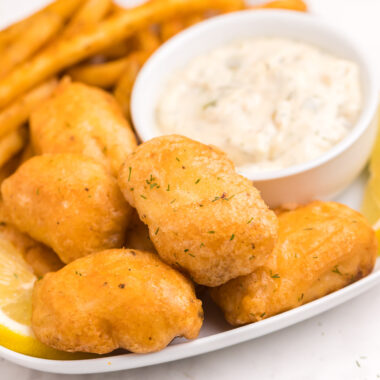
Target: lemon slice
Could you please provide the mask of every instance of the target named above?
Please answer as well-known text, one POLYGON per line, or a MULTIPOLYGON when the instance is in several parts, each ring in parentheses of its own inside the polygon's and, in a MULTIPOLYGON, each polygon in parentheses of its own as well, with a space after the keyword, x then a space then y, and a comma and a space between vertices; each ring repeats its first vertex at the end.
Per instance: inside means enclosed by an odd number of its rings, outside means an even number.
MULTIPOLYGON (((370 223, 374 226, 374 229, 377 222, 380 218, 380 176, 377 175, 373 174, 369 180, 366 187, 363 200, 362 207, 362 212, 370 223)), ((379 175, 380 175, 380 166, 379 168, 379 175)))
MULTIPOLYGON (((379 244, 379 255, 380 253, 380 132, 380 128, 378 134, 371 156, 369 167, 370 174, 370 178, 367 184, 365 191, 361 210, 363 214, 372 225, 376 232, 376 234, 379 244)), ((380 114, 380 106, 378 112, 380 114)))
POLYGON ((28 355, 41 358, 64 360, 81 359, 83 358, 94 357, 94 355, 62 352, 51 348, 39 342, 34 336, 30 326, 32 305, 32 294, 34 283, 37 279, 29 265, 27 264, 22 255, 12 244, 4 240, 0 240, 0 345, 17 352, 28 355))

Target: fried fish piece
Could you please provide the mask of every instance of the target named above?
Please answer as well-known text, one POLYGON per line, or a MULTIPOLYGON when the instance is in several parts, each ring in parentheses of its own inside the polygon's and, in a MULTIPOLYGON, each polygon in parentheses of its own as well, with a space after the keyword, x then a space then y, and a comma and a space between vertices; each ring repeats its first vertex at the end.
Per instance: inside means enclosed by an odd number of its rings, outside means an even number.
POLYGON ((23 256, 25 260, 31 267, 36 276, 43 276, 47 273, 56 271, 63 267, 63 263, 58 257, 53 250, 43 244, 37 242, 21 232, 16 228, 8 223, 4 222, 0 222, 0 239, 7 241, 13 245, 23 256))
POLYGON ((273 253, 265 264, 249 275, 237 278, 217 288, 211 289, 211 296, 223 311, 228 322, 233 325, 240 325, 260 320, 291 309, 324 296, 360 279, 371 272, 375 263, 377 252, 377 244, 374 231, 361 214, 344 205, 332 202, 316 201, 291 211, 279 214, 279 237, 273 253))
POLYGON ((189 339, 196 338, 203 322, 202 302, 196 298, 192 283, 181 274, 161 261, 156 254, 136 250, 116 249, 101 252, 78 259, 57 272, 49 274, 36 283, 33 294, 32 329, 39 340, 49 346, 60 350, 72 352, 78 351, 104 354, 120 348, 139 353, 153 352, 165 348, 176 336, 183 336, 189 339))
POLYGON ((0 202, 0 239, 6 241, 11 244, 21 253, 25 260, 31 267, 35 275, 39 277, 43 276, 47 273, 56 271, 64 266, 62 262, 53 250, 43 244, 39 243, 20 231, 14 226, 9 223, 4 207, 2 199, 0 202))
POLYGON ((57 88, 52 97, 41 103, 41 106, 34 111, 30 119, 31 137, 36 154, 51 153, 77 153, 90 157, 103 164, 111 173, 115 175, 128 154, 134 150, 137 145, 135 136, 129 124, 124 117, 120 108, 113 96, 98 88, 79 83, 73 83, 65 78, 57 88))
POLYGON ((53 250, 43 244, 39 243, 20 231, 15 227, 9 223, 5 211, 3 202, 0 200, 0 240, 6 241, 14 246, 17 251, 21 253, 25 260, 31 267, 35 275, 39 277, 45 275, 46 273, 56 271, 64 265, 53 250))
POLYGON ((126 230, 132 208, 125 202, 114 177, 107 173, 103 166, 91 159, 80 155, 70 154, 62 154, 52 155, 48 154, 34 157, 22 164, 15 173, 4 181, 1 187, 5 210, 10 222, 23 232, 52 248, 65 264, 77 258, 91 253, 110 248, 120 248, 124 243, 126 230))
POLYGON ((181 136, 174 135, 155 138, 141 145, 128 157, 119 174, 119 184, 128 202, 137 209, 140 218, 149 228, 150 237, 160 256, 164 261, 186 272, 199 284, 213 287, 224 283, 233 278, 250 273, 263 263, 274 247, 278 224, 275 214, 270 211, 251 182, 236 173, 233 163, 218 149, 181 136))

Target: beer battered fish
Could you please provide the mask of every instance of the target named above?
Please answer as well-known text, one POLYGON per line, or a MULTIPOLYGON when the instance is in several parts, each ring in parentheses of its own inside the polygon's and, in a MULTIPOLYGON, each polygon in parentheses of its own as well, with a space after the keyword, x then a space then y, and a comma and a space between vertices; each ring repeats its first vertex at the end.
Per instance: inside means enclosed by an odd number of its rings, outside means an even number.
POLYGON ((213 287, 220 285, 235 277, 248 274, 263 264, 273 249, 277 234, 278 223, 275 214, 270 211, 251 182, 236 173, 233 163, 219 150, 184 137, 173 135, 156 138, 142 144, 128 157, 119 174, 119 184, 128 202, 137 209, 140 219, 148 225, 150 237, 160 256, 164 261, 187 273, 199 284, 213 287))
POLYGON ((192 283, 181 274, 162 262, 156 254, 134 250, 120 249, 104 251, 78 259, 57 272, 49 274, 36 283, 33 295, 32 328, 37 338, 47 345, 60 350, 73 352, 77 351, 104 354, 120 348, 139 353, 146 353, 164 349, 176 336, 183 336, 189 339, 196 338, 203 322, 202 302, 196 298, 192 283))
POLYGON ((3 202, 0 200, 0 240, 5 241, 9 243, 16 248, 17 251, 23 256, 25 260, 31 267, 35 275, 39 277, 44 275, 49 272, 56 271, 64 265, 53 250, 43 244, 39 243, 20 231, 15 227, 9 223, 5 211, 3 202))
POLYGON ((233 325, 240 325, 260 320, 291 309, 324 296, 362 278, 371 272, 375 263, 377 252, 377 244, 374 231, 361 214, 344 205, 332 202, 322 202, 316 201, 292 211, 284 212, 279 215, 279 238, 273 253, 265 264, 255 270, 252 274, 234 279, 220 287, 211 290, 211 296, 223 311, 228 322, 233 325))
POLYGON ((3 182, 1 188, 5 211, 10 222, 23 232, 52 248, 64 263, 68 263, 79 257, 102 250, 110 248, 120 248, 124 243, 126 230, 132 209, 125 201, 117 185, 116 179, 107 172, 104 167, 91 159, 80 155, 70 154, 47 155, 34 157, 22 164, 14 174, 3 182))
POLYGON ((55 253, 51 249, 44 245, 35 241, 28 236, 22 233, 16 228, 9 224, 4 222, 0 222, 0 239, 10 243, 22 254, 26 261, 31 267, 36 276, 42 276, 50 272, 56 271, 64 265, 55 253))
POLYGON ((113 96, 100 89, 79 83, 71 83, 66 77, 60 84, 51 98, 42 103, 40 107, 32 114, 30 121, 32 143, 36 154, 51 153, 76 153, 85 155, 92 158, 105 166, 111 173, 115 175, 128 154, 134 150, 137 144, 135 136, 130 126, 124 117, 116 101, 113 96))

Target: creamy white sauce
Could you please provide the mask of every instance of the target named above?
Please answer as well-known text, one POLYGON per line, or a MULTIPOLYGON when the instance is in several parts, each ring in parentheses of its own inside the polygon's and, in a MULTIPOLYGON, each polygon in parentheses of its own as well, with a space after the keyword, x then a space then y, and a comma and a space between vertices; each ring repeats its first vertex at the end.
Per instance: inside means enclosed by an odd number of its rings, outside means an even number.
POLYGON ((283 38, 252 38, 234 42, 216 49, 194 59, 170 78, 161 95, 156 110, 158 126, 163 134, 177 133, 208 144, 213 144, 225 151, 239 168, 253 164, 257 171, 277 170, 314 159, 329 150, 347 135, 355 123, 361 110, 362 98, 358 64, 338 58, 311 45, 283 38))

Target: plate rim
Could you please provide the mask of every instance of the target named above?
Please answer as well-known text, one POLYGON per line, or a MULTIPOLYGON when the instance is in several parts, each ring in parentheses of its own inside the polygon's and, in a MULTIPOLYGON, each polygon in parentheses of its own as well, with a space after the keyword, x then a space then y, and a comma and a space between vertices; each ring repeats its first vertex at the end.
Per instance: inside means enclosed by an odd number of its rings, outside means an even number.
POLYGON ((162 350, 157 352, 146 354, 129 353, 90 359, 66 360, 55 360, 38 358, 15 352, 0 345, 0 357, 27 368, 50 373, 65 374, 85 374, 104 373, 146 367, 192 357, 226 348, 276 332, 325 312, 356 297, 380 283, 380 257, 379 257, 372 272, 367 276, 345 287, 306 304, 266 319, 260 321, 189 341, 169 346, 162 350))

